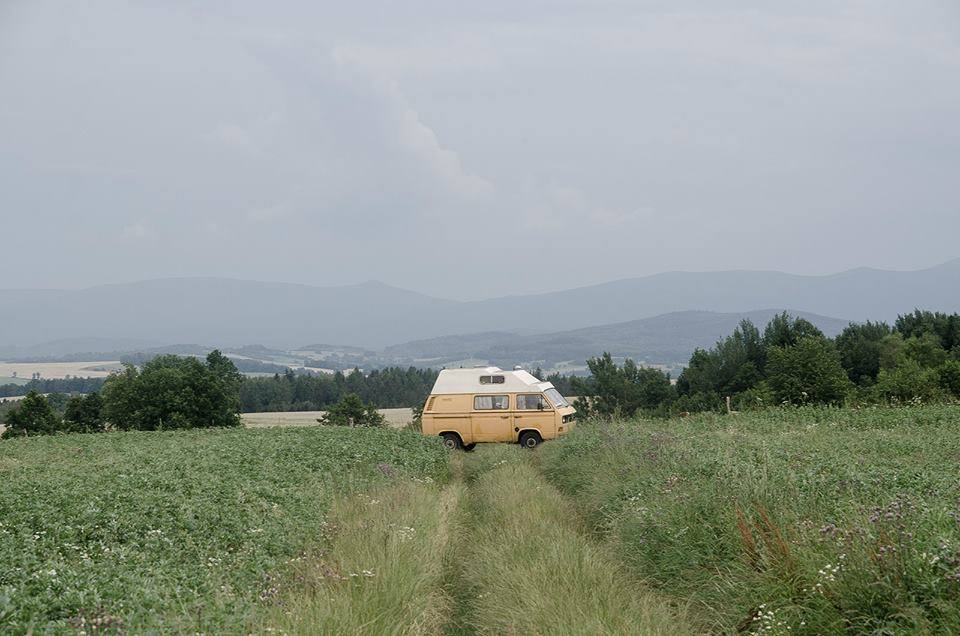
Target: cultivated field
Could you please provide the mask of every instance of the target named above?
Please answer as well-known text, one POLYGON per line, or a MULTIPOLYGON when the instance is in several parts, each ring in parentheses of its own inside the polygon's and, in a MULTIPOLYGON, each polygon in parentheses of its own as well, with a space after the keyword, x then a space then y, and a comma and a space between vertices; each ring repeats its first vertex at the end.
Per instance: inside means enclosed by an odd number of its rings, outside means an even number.
POLYGON ((327 547, 335 529, 327 514, 335 499, 391 481, 444 479, 448 456, 438 441, 391 429, 291 428, 80 434, 1 441, 0 448, 0 633, 250 633, 258 612, 271 608, 279 596, 299 584, 292 575, 298 565, 327 547))
POLYGON ((79 632, 465 634, 681 634, 685 633, 832 634, 960 633, 960 408, 933 406, 896 409, 780 409, 729 416, 705 415, 679 419, 581 423, 571 434, 529 453, 512 445, 480 445, 474 453, 448 453, 438 442, 409 431, 308 426, 76 435, 0 441, 0 633, 79 632))
MULTIPOLYGON (((242 414, 242 421, 246 427, 299 426, 318 426, 318 419, 324 415, 325 411, 294 411, 292 412, 276 412, 246 413, 242 414)), ((392 409, 380 409, 379 412, 385 416, 387 426, 395 428, 401 428, 411 422, 413 418, 412 410, 408 408, 394 408, 392 409)))
POLYGON ((4 383, 2 379, 11 378, 16 374, 18 380, 29 380, 34 373, 40 373, 41 379, 62 379, 68 376, 73 377, 107 377, 112 372, 123 367, 119 361, 85 361, 81 362, 45 363, 40 362, 18 363, 0 362, 0 384, 4 383))

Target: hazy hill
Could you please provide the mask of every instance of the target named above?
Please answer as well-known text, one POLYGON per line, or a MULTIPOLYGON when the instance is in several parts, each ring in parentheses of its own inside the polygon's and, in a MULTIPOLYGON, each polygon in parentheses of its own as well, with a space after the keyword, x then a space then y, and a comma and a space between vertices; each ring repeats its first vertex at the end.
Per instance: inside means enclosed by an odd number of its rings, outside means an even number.
MULTIPOLYGON (((699 311, 675 312, 655 317, 581 329, 527 336, 501 332, 490 332, 437 338, 412 342, 385 348, 383 355, 410 359, 415 361, 432 360, 439 363, 468 359, 482 359, 501 366, 522 363, 539 363, 548 368, 565 361, 581 362, 606 350, 617 356, 628 356, 640 361, 666 364, 687 361, 695 348, 712 346, 717 340, 729 335, 745 317, 762 329, 779 310, 770 309, 740 313, 722 313, 699 311)), ((803 316, 831 336, 837 334, 849 321, 804 312, 788 311, 793 315, 803 316)))
POLYGON ((348 286, 327 287, 208 278, 166 279, 77 290, 0 290, 0 346, 27 346, 70 338, 130 339, 155 343, 202 342, 224 347, 256 343, 288 349, 314 341, 373 348, 419 339, 467 333, 535 331, 547 334, 695 309, 735 314, 755 307, 790 307, 822 315, 842 316, 851 320, 888 319, 916 307, 960 312, 960 259, 933 268, 910 272, 859 269, 828 276, 800 276, 775 272, 735 271, 709 273, 672 272, 550 293, 461 302, 440 299, 374 282, 348 286))

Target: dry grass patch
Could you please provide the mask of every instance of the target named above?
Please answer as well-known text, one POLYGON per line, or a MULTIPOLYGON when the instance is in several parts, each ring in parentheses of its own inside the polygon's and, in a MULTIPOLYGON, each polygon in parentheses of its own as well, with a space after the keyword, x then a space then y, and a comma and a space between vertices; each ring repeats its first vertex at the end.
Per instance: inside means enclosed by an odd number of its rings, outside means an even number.
MULTIPOLYGON (((314 426, 319 425, 317 420, 324 415, 326 411, 294 411, 290 412, 274 412, 246 413, 242 414, 243 424, 248 427, 299 426, 314 426)), ((380 409, 379 412, 385 416, 387 427, 402 428, 412 421, 413 417, 412 408, 392 408, 390 409, 380 409)))
POLYGON ((255 631, 277 631, 288 634, 440 634, 450 613, 451 602, 443 590, 443 555, 450 537, 451 522, 463 490, 462 485, 455 484, 442 489, 432 484, 406 481, 373 493, 355 496, 335 506, 324 530, 333 540, 328 552, 306 558, 296 570, 291 593, 281 596, 255 631))
POLYGON ((467 461, 487 469, 473 472, 467 525, 458 547, 460 578, 470 595, 461 630, 484 634, 683 634, 691 631, 679 613, 628 575, 602 545, 593 541, 579 524, 577 514, 554 487, 545 482, 529 461, 530 457, 518 448, 501 446, 481 449, 467 461))

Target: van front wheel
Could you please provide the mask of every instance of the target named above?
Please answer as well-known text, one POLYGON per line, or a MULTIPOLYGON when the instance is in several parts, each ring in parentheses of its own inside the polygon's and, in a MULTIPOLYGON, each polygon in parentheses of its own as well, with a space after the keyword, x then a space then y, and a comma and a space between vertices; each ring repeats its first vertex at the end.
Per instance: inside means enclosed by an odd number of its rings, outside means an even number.
POLYGON ((456 433, 448 432, 442 434, 443 442, 444 446, 450 450, 456 450, 462 448, 462 443, 460 437, 456 433))
POLYGON ((541 438, 539 434, 533 431, 527 431, 522 433, 519 439, 519 443, 523 448, 532 449, 541 443, 541 438))

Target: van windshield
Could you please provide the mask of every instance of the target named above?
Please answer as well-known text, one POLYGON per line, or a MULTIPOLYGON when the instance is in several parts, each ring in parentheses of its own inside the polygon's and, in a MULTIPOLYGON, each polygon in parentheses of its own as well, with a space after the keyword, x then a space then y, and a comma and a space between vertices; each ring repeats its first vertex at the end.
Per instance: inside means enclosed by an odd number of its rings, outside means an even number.
POLYGON ((544 392, 553 404, 557 407, 565 407, 570 405, 565 398, 554 388, 550 388, 544 392))

